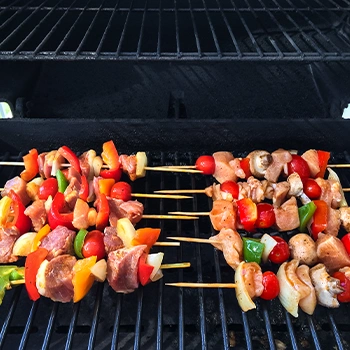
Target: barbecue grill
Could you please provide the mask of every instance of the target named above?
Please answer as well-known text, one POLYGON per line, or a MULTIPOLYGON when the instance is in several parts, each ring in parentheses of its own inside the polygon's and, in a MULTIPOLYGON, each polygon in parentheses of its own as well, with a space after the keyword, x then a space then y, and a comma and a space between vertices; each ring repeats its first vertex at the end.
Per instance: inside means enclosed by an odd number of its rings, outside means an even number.
MULTIPOLYGON (((1 0, 0 5, 0 100, 9 104, 14 115, 13 119, 0 119, 0 160, 20 161, 22 156, 35 146, 40 152, 58 148, 64 143, 79 153, 93 147, 99 152, 103 142, 113 138, 121 154, 146 150, 150 166, 193 164, 199 155, 220 150, 232 151, 236 156, 243 156, 254 149, 323 149, 332 151, 332 163, 350 163, 350 125, 341 115, 350 101, 350 1, 346 0, 147 0, 77 0, 73 1, 33 0, 1 0)), ((163 279, 127 295, 116 294, 107 284, 96 284, 85 298, 77 304, 57 304, 45 298, 30 303, 24 287, 17 287, 7 293, 0 309, 0 348, 7 349, 117 349, 301 349, 350 349, 350 305, 331 310, 318 306, 312 318, 301 312, 297 320, 288 314, 277 300, 270 302, 257 300, 257 310, 243 313, 239 307, 233 290, 172 288, 164 286, 164 282, 233 282, 233 272, 223 260, 222 254, 209 245, 182 243, 180 247, 157 247, 153 249, 165 252, 165 262, 191 261, 191 268, 182 270, 166 270, 163 279)), ((211 184, 211 178, 196 174, 147 172, 146 177, 133 183, 133 191, 149 193, 159 189, 203 188, 211 184)), ((160 227, 162 241, 168 236, 210 237, 214 232, 207 216, 196 221, 142 220, 139 225, 160 227)), ((199 193, 191 200, 143 199, 146 214, 165 213, 173 210, 210 211, 212 201, 199 193)), ((18 167, 2 166, 0 170, 0 186, 21 171, 18 167)), ((350 187, 350 170, 337 171, 344 187, 350 187)))

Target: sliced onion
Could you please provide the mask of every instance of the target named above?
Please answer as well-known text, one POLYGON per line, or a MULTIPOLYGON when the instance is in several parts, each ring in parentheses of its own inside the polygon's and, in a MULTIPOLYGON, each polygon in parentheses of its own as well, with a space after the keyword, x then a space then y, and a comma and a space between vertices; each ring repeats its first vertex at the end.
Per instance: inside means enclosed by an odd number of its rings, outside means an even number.
POLYGON ((152 254, 148 254, 146 263, 152 266, 153 266, 153 270, 150 276, 150 280, 153 281, 154 281, 153 279, 159 270, 163 260, 164 254, 165 253, 160 252, 158 253, 152 254))
POLYGON ((133 247, 132 242, 135 236, 135 229, 129 219, 126 218, 122 218, 117 221, 117 235, 122 239, 123 243, 126 248, 130 248, 133 247))
POLYGON ((340 180, 338 176, 335 171, 330 168, 327 168, 327 169, 329 173, 328 180, 334 180, 338 182, 340 186, 340 193, 342 198, 339 204, 341 208, 342 207, 347 207, 348 205, 346 200, 345 197, 341 184, 340 180))
POLYGON ((49 261, 45 259, 41 264, 37 272, 36 279, 36 286, 40 295, 45 295, 46 289, 46 269, 49 262, 49 261))
POLYGON ((96 177, 99 176, 103 163, 103 161, 101 157, 100 156, 96 156, 93 160, 93 164, 94 174, 96 177))
POLYGON ((277 280, 278 278, 280 288, 279 299, 282 305, 289 313, 295 317, 298 317, 298 306, 300 298, 300 293, 294 289, 293 285, 290 282, 286 275, 285 269, 288 262, 284 262, 280 267, 277 273, 277 280))
POLYGON ((277 241, 271 236, 267 234, 264 234, 261 239, 260 242, 265 244, 265 245, 262 256, 262 260, 265 264, 268 260, 268 258, 270 254, 273 249, 277 244, 277 241))
POLYGON ((154 282, 162 278, 163 276, 162 270, 160 268, 156 273, 152 279, 152 282, 154 282))
POLYGON ((147 157, 145 152, 137 152, 136 155, 136 178, 145 177, 146 173, 145 167, 147 166, 147 157))
POLYGON ((107 263, 105 259, 100 259, 90 270, 91 272, 94 276, 96 281, 100 282, 104 282, 106 278, 107 272, 107 263))
POLYGON ((245 285, 243 274, 243 271, 245 262, 243 260, 238 266, 235 272, 235 282, 236 286, 235 290, 237 299, 240 306, 243 311, 245 312, 256 308, 255 304, 249 295, 245 285))
POLYGON ((36 236, 37 232, 29 232, 22 235, 16 240, 14 245, 13 248, 12 253, 17 256, 26 256, 30 253, 31 253, 32 244, 35 236, 36 236))

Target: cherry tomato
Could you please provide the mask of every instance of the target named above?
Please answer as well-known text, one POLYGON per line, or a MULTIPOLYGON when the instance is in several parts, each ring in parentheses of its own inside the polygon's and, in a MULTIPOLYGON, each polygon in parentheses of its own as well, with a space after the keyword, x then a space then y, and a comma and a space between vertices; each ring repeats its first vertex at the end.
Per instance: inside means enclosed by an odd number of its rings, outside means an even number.
POLYGON ((39 188, 38 194, 38 198, 43 200, 47 200, 50 195, 52 196, 52 199, 58 191, 58 183, 56 178, 49 178, 45 180, 44 181, 39 188))
POLYGON ((258 228, 268 228, 274 225, 276 220, 275 219, 275 215, 273 205, 266 203, 261 203, 257 204, 258 217, 256 223, 255 221, 255 226, 258 228))
POLYGON ((268 259, 272 262, 277 264, 281 264, 287 260, 289 259, 290 253, 288 245, 286 241, 282 238, 278 236, 273 236, 273 237, 277 242, 277 244, 270 253, 268 259))
POLYGON ((267 300, 271 300, 277 297, 280 291, 279 282, 276 275, 272 272, 271 271, 267 271, 263 273, 262 283, 264 288, 263 293, 259 296, 263 299, 267 300))
POLYGON ((333 277, 340 280, 340 284, 341 286, 344 290, 344 292, 337 294, 337 298, 339 302, 346 303, 350 302, 350 280, 346 277, 344 273, 338 271, 333 274, 333 277))
POLYGON ((344 236, 343 236, 341 240, 344 245, 346 250, 349 255, 350 255, 350 233, 348 233, 344 236))
POLYGON ((293 153, 292 157, 292 161, 288 163, 288 175, 292 174, 294 172, 298 173, 301 179, 309 178, 310 176, 310 170, 308 165, 306 161, 299 155, 294 155, 293 153))
POLYGON ((114 184, 111 189, 110 196, 113 198, 120 199, 124 201, 128 201, 131 200, 131 187, 128 183, 124 182, 118 182, 114 184))
POLYGON ((207 175, 211 175, 214 174, 215 170, 215 160, 213 156, 207 155, 203 155, 198 158, 195 164, 196 168, 197 169, 203 172, 203 174, 207 175))
POLYGON ((105 256, 105 249, 104 242, 103 238, 104 236, 102 232, 98 230, 93 230, 88 233, 85 237, 84 243, 82 247, 82 251, 81 251, 84 258, 87 258, 93 256, 97 256, 97 260, 103 259, 105 256))
POLYGON ((314 179, 309 178, 304 181, 303 182, 303 190, 306 195, 311 199, 319 199, 319 196, 320 198, 322 192, 321 188, 318 184, 314 179))
POLYGON ((223 192, 230 193, 234 199, 238 199, 239 191, 239 187, 237 183, 229 180, 224 182, 220 185, 220 190, 223 192))

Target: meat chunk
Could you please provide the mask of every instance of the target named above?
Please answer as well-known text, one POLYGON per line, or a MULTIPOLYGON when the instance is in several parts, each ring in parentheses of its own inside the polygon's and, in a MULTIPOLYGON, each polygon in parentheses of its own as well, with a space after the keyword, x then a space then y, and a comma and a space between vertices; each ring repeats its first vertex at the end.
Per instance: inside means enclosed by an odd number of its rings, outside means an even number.
POLYGON ((47 223, 47 213, 45 207, 45 200, 36 200, 30 205, 25 209, 24 214, 28 216, 31 219, 34 230, 37 232, 47 223))
POLYGON ((125 202, 121 200, 109 197, 107 197, 108 202, 110 210, 109 222, 111 226, 116 227, 117 221, 121 218, 128 218, 132 223, 134 225, 139 222, 142 218, 144 208, 142 203, 135 200, 131 200, 125 202))
POLYGON ((350 207, 342 207, 339 209, 340 217, 341 225, 342 225, 344 229, 348 232, 350 232, 350 207))
POLYGON ((7 263, 14 262, 18 260, 18 257, 12 254, 13 247, 15 242, 20 235, 19 231, 17 229, 7 228, 0 228, 0 263, 7 263))
POLYGON ((138 267, 138 263, 139 259, 147 247, 146 245, 140 245, 130 248, 123 248, 113 251, 108 254, 107 267, 107 279, 110 285, 116 292, 121 293, 130 293, 134 291, 138 286, 138 279, 137 275, 138 267))
POLYGON ((325 230, 324 229, 324 233, 329 234, 335 236, 337 236, 339 232, 341 222, 340 221, 340 214, 339 210, 335 209, 333 209, 329 207, 328 209, 327 218, 327 226, 325 230))
POLYGON ((120 155, 119 160, 121 164, 123 170, 129 177, 131 181, 133 181, 137 179, 136 172, 136 164, 137 166, 136 156, 134 155, 126 156, 128 155, 120 155))
POLYGON ((321 194, 320 199, 326 202, 329 207, 336 208, 334 209, 339 208, 340 203, 342 199, 342 196, 340 190, 340 184, 338 181, 332 180, 327 180, 320 178, 316 178, 315 180, 317 183, 321 188, 321 194))
POLYGON ((87 179, 89 181, 93 179, 94 175, 93 161, 96 156, 96 151, 91 149, 91 150, 84 152, 79 158, 80 165, 82 173, 87 179))
POLYGON ((292 160, 292 155, 287 151, 283 149, 279 149, 271 153, 271 154, 273 160, 272 162, 267 169, 265 175, 265 177, 268 181, 273 182, 277 182, 278 179, 284 166, 292 160))
POLYGON ((247 184, 249 185, 250 191, 249 196, 252 200, 255 203, 259 203, 264 200, 264 194, 265 192, 262 184, 261 181, 257 180, 252 176, 247 179, 247 184))
POLYGON ((226 262, 230 266, 235 270, 243 259, 243 242, 241 237, 237 231, 230 229, 222 229, 218 234, 213 236, 209 238, 213 246, 222 251, 226 262))
POLYGON ((302 154, 301 157, 306 161, 308 165, 310 170, 310 174, 312 178, 316 177, 316 176, 320 171, 318 155, 317 151, 314 149, 310 149, 302 154))
POLYGON ((289 196, 293 196, 298 197, 302 195, 303 191, 303 184, 301 179, 298 173, 292 173, 292 174, 288 176, 287 181, 289 183, 290 187, 288 194, 289 196))
POLYGON ((73 244, 76 233, 63 226, 58 226, 53 230, 46 236, 42 239, 40 247, 47 249, 49 253, 48 254, 46 260, 50 260, 59 255, 66 254, 73 254, 74 252, 73 244))
POLYGON ((21 201, 23 204, 25 206, 31 202, 30 198, 27 193, 26 188, 27 182, 22 179, 21 177, 17 176, 6 182, 3 190, 1 193, 2 197, 3 197, 7 195, 11 189, 20 197, 21 201))
POLYGON ((272 196, 273 204, 276 207, 280 207, 285 200, 290 190, 290 186, 289 182, 285 181, 280 182, 275 184, 271 184, 274 189, 273 198, 272 196))
POLYGON ((121 248, 124 247, 123 242, 119 236, 117 234, 116 228, 114 227, 109 227, 111 226, 104 228, 104 240, 105 250, 107 255, 111 252, 121 248))
POLYGON ((212 224, 215 230, 219 231, 224 228, 230 228, 234 230, 236 229, 237 207, 235 203, 224 200, 217 200, 213 202, 213 207, 209 215, 212 224))
POLYGON ((287 231, 295 229, 299 227, 300 225, 298 210, 297 202, 295 198, 296 197, 291 197, 289 200, 282 204, 282 206, 277 208, 275 206, 274 210, 276 221, 276 225, 279 231, 287 231))
POLYGON ((300 280, 298 276, 296 271, 298 267, 299 263, 299 261, 295 259, 292 260, 286 264, 285 271, 287 278, 291 284, 292 284, 294 289, 299 293, 300 299, 302 299, 306 297, 310 294, 310 288, 304 283, 300 280))
POLYGON ((234 158, 233 160, 229 161, 229 164, 230 166, 233 170, 237 177, 238 178, 245 179, 246 177, 246 175, 244 171, 241 167, 240 163, 240 159, 238 158, 234 158))
POLYGON ((242 273, 245 285, 245 286, 250 297, 251 298, 253 299, 260 296, 262 293, 264 289, 262 282, 262 273, 261 268, 257 263, 253 262, 248 262, 250 263, 245 263, 243 266, 242 273))
POLYGON ((205 189, 205 194, 213 199, 213 201, 220 200, 224 199, 222 195, 221 189, 220 188, 220 184, 213 184, 205 189))
POLYGON ((69 255, 61 255, 56 257, 50 261, 46 260, 42 263, 38 271, 36 281, 36 285, 40 294, 51 299, 51 300, 64 303, 70 302, 73 298, 74 294, 74 290, 72 281, 73 277, 73 268, 76 262, 76 257, 69 255))
POLYGON ((213 155, 215 162, 215 171, 213 175, 214 178, 220 183, 222 183, 229 180, 232 181, 237 181, 237 176, 234 169, 230 166, 229 162, 233 160, 234 160, 234 155, 233 157, 232 153, 228 152, 220 151, 222 152, 215 152, 213 155))
POLYGON ((72 224, 75 228, 79 230, 82 229, 87 229, 89 226, 89 217, 88 219, 89 211, 89 207, 88 203, 83 200, 79 198, 76 201, 74 208, 73 215, 73 219, 72 224))
POLYGON ((329 272, 332 273, 336 271, 345 266, 350 266, 350 258, 342 242, 336 237, 329 234, 322 234, 320 233, 316 242, 317 250, 317 254, 319 261, 323 263, 326 267, 329 272))

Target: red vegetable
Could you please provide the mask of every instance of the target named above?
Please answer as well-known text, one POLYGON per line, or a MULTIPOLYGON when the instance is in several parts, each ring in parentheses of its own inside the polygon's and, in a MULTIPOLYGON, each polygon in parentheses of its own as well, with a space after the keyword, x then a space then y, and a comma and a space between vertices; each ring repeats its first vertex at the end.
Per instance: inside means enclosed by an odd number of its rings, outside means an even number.
POLYGON ((244 172, 245 174, 245 179, 249 179, 248 178, 253 175, 252 174, 250 168, 250 160, 249 158, 245 158, 240 161, 240 166, 244 172))
POLYGON ((263 299, 267 300, 271 300, 277 297, 280 291, 279 282, 276 275, 272 272, 271 271, 267 271, 263 273, 263 278, 262 283, 264 288, 263 293, 259 296, 263 299))
POLYGON ((34 301, 40 298, 40 294, 38 292, 36 285, 36 276, 39 268, 41 264, 45 259, 49 252, 44 248, 39 248, 28 255, 25 262, 25 286, 28 293, 29 298, 34 301))
POLYGON ((15 226, 19 231, 22 234, 29 232, 29 231, 31 227, 32 223, 30 218, 24 214, 25 209, 26 209, 22 202, 21 201, 20 197, 11 189, 8 194, 8 197, 10 197, 12 201, 11 206, 13 213, 10 214, 13 216, 12 222, 8 222, 6 226, 15 226))
POLYGON ((105 164, 107 164, 110 169, 117 169, 120 167, 119 160, 119 155, 113 141, 111 140, 109 141, 104 143, 103 146, 103 151, 101 154, 103 160, 105 164))
POLYGON ((282 238, 278 236, 273 236, 273 237, 277 242, 277 244, 270 253, 268 259, 272 262, 277 264, 281 264, 287 260, 289 259, 290 253, 288 245, 286 241, 282 238))
POLYGON ((81 178, 81 185, 79 193, 79 198, 85 201, 87 201, 87 199, 89 195, 89 184, 87 179, 85 175, 82 175, 81 178))
POLYGON ((59 225, 67 227, 68 229, 75 230, 75 229, 72 224, 73 218, 73 212, 63 212, 66 204, 64 196, 64 194, 60 192, 57 192, 54 198, 50 209, 48 215, 48 221, 50 226, 52 230, 59 226, 59 225))
POLYGON ((113 198, 120 199, 124 201, 128 201, 131 200, 131 187, 128 183, 124 182, 118 182, 113 185, 111 190, 110 195, 113 198))
POLYGON ((203 174, 207 175, 211 175, 214 174, 215 170, 215 160, 213 156, 207 155, 201 155, 197 160, 195 164, 196 168, 197 169, 203 172, 203 174))
POLYGON ((96 201, 97 212, 96 223, 96 229, 102 231, 103 231, 106 226, 108 225, 109 215, 109 206, 108 201, 105 194, 100 194, 99 198, 96 201))
POLYGON ((255 226, 255 223, 257 219, 257 207, 255 203, 249 198, 244 198, 242 199, 237 201, 238 210, 240 221, 246 231, 253 231, 255 226))
POLYGON ((292 174, 293 172, 298 173, 301 179, 309 178, 310 176, 310 170, 308 165, 306 161, 299 155, 292 154, 292 161, 288 163, 288 175, 292 174))
POLYGON ((330 156, 330 152, 323 151, 318 149, 317 154, 318 152, 318 156, 320 171, 315 177, 319 177, 324 178, 325 173, 328 163, 330 156))
POLYGON ((348 233, 344 236, 343 236, 341 240, 344 245, 345 248, 348 254, 350 255, 350 233, 348 233))
POLYGON ((276 220, 273 205, 266 203, 261 203, 257 204, 257 219, 255 225, 256 228, 268 228, 274 225, 276 220))
POLYGON ((52 198, 54 197, 58 190, 58 183, 56 178, 52 177, 45 180, 43 182, 39 188, 38 194, 38 198, 46 201, 51 194, 52 198))
POLYGON ((340 271, 333 273, 333 277, 339 280, 340 280, 340 283, 341 287, 345 290, 341 293, 336 295, 339 302, 346 303, 350 302, 350 281, 343 272, 338 272, 340 271))
POLYGON ((145 253, 143 253, 140 258, 139 260, 138 269, 138 278, 140 282, 143 286, 150 282, 150 275, 152 274, 154 267, 146 263, 147 258, 147 254, 145 253))
POLYGON ((239 187, 237 183, 229 180, 224 182, 220 185, 220 190, 223 192, 230 193, 234 199, 238 199, 239 191, 239 187))
POLYGON ((318 184, 314 179, 309 178, 303 181, 303 190, 306 195, 311 199, 318 199, 320 196, 322 192, 321 188, 318 184))
POLYGON ((82 254, 84 258, 87 258, 92 256, 96 256, 98 261, 105 257, 105 249, 104 242, 103 238, 104 236, 102 232, 98 230, 94 230, 89 232, 88 233, 85 237, 84 242, 82 248, 82 254))
POLYGON ((322 232, 327 228, 328 216, 328 207, 326 202, 322 200, 315 200, 313 201, 317 208, 313 216, 313 221, 311 225, 311 233, 315 241, 318 237, 318 234, 322 232))
POLYGON ((27 182, 31 180, 37 175, 39 171, 38 160, 38 151, 35 149, 31 149, 27 155, 23 156, 23 158, 25 169, 26 170, 22 171, 20 175, 23 180, 27 181, 27 182))
POLYGON ((68 147, 67 146, 63 146, 58 149, 58 152, 70 163, 72 167, 80 173, 81 173, 80 161, 79 160, 75 153, 68 147))
POLYGON ((121 179, 122 173, 122 168, 119 167, 119 168, 107 170, 102 170, 99 175, 104 178, 107 179, 113 179, 117 182, 121 179))

